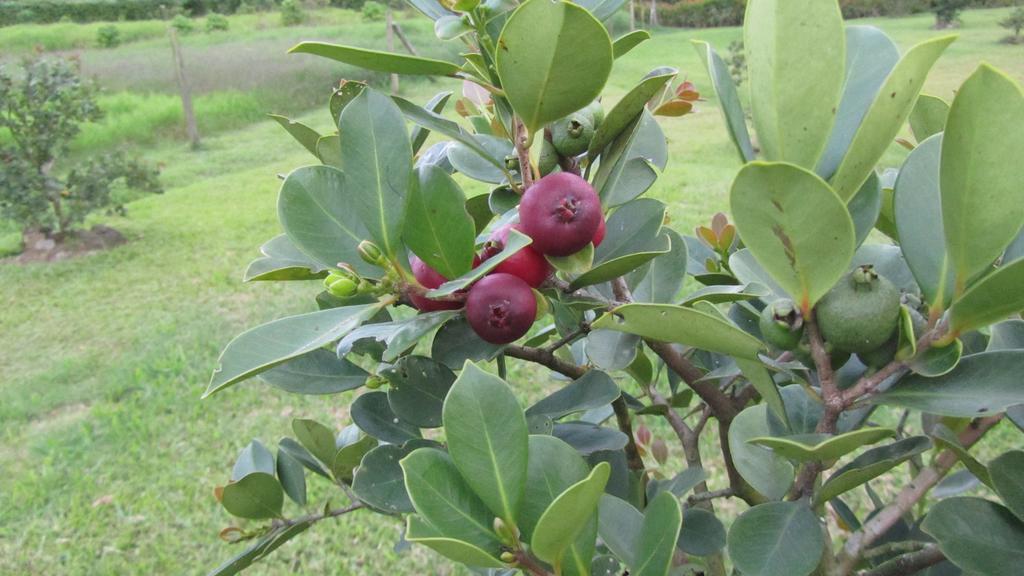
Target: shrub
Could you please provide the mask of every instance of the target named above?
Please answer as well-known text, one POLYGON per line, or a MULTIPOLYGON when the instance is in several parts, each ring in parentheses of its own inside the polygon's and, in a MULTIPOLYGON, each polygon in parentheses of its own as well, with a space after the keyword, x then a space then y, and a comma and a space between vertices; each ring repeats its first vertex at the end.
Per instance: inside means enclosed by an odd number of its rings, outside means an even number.
POLYGON ((218 13, 212 13, 207 16, 205 26, 206 32, 225 31, 229 29, 229 21, 227 17, 218 13))
MULTIPOLYGON (((930 38, 895 61, 896 45, 880 31, 849 46, 837 5, 823 0, 752 0, 746 28, 753 138, 725 63, 710 45, 698 45, 740 166, 729 189, 731 216, 719 214, 690 234, 672 229, 665 202, 643 197, 668 163, 667 138, 687 139, 686 115, 705 98, 673 68, 656 67, 605 114, 600 101, 615 61, 611 37, 582 5, 564 0, 526 0, 465 12, 471 28, 457 43, 480 50, 454 63, 341 46, 329 57, 377 72, 483 76, 446 113, 447 91, 420 107, 362 83, 342 82, 327 103, 341 139, 279 116, 278 122, 313 158, 283 178, 276 208, 282 232, 266 242, 245 273, 246 281, 305 281, 319 309, 256 326, 226 344, 204 396, 219 394, 255 376, 280 392, 327 395, 346 427, 297 418, 274 452, 255 439, 246 446, 213 495, 233 519, 220 535, 245 547, 211 574, 234 574, 320 522, 352 513, 405 516, 402 545, 425 546, 477 573, 540 576, 572 574, 830 576, 913 574, 934 566, 941 573, 1012 574, 1024 539, 1024 451, 1016 450, 1024 424, 1024 289, 1024 162, 1024 93, 1010 77, 983 64, 958 89, 952 105, 919 92, 951 37, 930 38), (887 199, 876 168, 909 120, 914 145, 887 199), (978 482, 946 483, 941 501, 928 492, 961 463, 978 482), (541 382, 550 392, 525 409, 521 402, 541 382), (492 192, 466 199, 463 182, 492 192), (534 169, 531 146, 538 146, 545 175, 534 169), (307 493, 307 476, 323 487, 307 493)), ((672 205, 693 205, 677 193, 672 205)))
POLYGON ((95 101, 96 87, 80 78, 76 66, 70 61, 54 59, 37 59, 25 62, 22 72, 14 77, 0 67, 0 98, 5 104, 0 111, 0 127, 10 132, 12 144, 0 147, 0 213, 18 224, 24 230, 41 229, 57 237, 64 237, 91 212, 111 205, 111 186, 118 180, 145 191, 156 192, 160 190, 155 170, 119 154, 98 158, 90 158, 73 165, 63 178, 54 171, 54 164, 66 155, 70 141, 79 133, 81 123, 97 121, 102 115, 95 101))
POLYGON ((183 0, 4 0, 0 5, 0 26, 29 22, 48 23, 71 20, 77 22, 136 20, 152 19, 158 17, 163 6, 167 7, 180 8, 183 0))
POLYGON ((1024 28, 1024 6, 1020 6, 1015 9, 1004 19, 1000 21, 1000 25, 1005 28, 1012 31, 1012 34, 1004 39, 1004 43, 1017 44, 1024 42, 1024 38, 1022 38, 1021 33, 1024 28))
POLYGON ((386 7, 381 3, 374 0, 367 0, 363 5, 361 12, 364 21, 383 21, 386 15, 386 7))
POLYGON ((680 1, 674 4, 659 5, 658 15, 661 25, 670 26, 696 28, 731 26, 736 26, 742 22, 746 4, 746 0, 699 0, 695 2, 680 1))
POLYGON ((170 26, 174 28, 179 34, 184 35, 191 34, 195 29, 195 25, 192 19, 182 14, 177 14, 171 21, 170 26))
POLYGON ((306 15, 301 6, 296 0, 283 0, 280 6, 280 18, 282 26, 294 26, 302 24, 306 20, 306 15))
POLYGON ((113 48, 121 44, 120 30, 115 25, 111 24, 100 27, 97 30, 97 46, 104 48, 113 48))
POLYGON ((940 29, 953 27, 959 24, 961 11, 968 6, 969 0, 932 0, 932 9, 936 17, 935 28, 940 29))

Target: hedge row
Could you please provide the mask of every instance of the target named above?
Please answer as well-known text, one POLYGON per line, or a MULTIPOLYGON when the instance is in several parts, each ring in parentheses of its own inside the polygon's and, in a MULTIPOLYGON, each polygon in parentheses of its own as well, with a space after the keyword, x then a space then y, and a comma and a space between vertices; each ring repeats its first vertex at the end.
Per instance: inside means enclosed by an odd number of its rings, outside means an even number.
POLYGON ((183 0, 7 0, 0 2, 0 26, 22 23, 52 23, 67 18, 77 22, 109 21, 154 19, 161 15, 161 6, 169 8, 181 7, 183 0))
MULTIPOLYGON (((729 26, 739 26, 742 22, 746 0, 680 0, 674 3, 662 2, 659 6, 659 18, 662 25, 669 26, 698 28, 729 26)), ((841 7, 846 18, 852 18, 886 16, 898 16, 930 11, 932 0, 840 0, 841 7)), ((997 7, 1014 5, 1019 0, 967 0, 966 5, 973 7, 997 7)))

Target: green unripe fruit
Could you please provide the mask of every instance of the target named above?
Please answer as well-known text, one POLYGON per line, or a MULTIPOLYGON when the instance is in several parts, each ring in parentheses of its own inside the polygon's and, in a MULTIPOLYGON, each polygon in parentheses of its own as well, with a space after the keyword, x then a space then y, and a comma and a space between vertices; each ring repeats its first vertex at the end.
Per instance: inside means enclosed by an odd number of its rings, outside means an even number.
POLYGON ((348 298, 355 295, 358 288, 358 284, 348 277, 332 272, 324 281, 325 287, 330 294, 339 298, 348 298))
POLYGON ((854 353, 869 352, 882 346, 895 332, 899 320, 900 300, 899 290, 889 281, 876 273, 871 265, 865 265, 857 268, 843 277, 819 302, 814 310, 823 337, 834 349, 854 353))
MULTIPOLYGON (((860 353, 857 354, 859 359, 867 366, 878 369, 883 367, 895 359, 898 350, 900 337, 897 331, 885 344, 874 350, 860 353)), ((914 333, 913 338, 916 340, 920 338, 927 329, 927 321, 922 314, 913 308, 908 306, 907 308, 910 315, 914 333)))
POLYGON ((594 129, 592 121, 588 114, 576 113, 554 122, 551 126, 552 141, 557 152, 563 157, 574 157, 586 152, 594 133, 594 129))
POLYGON ((600 102, 595 100, 581 110, 581 112, 589 116, 594 130, 597 130, 603 122, 605 114, 600 102))
POLYGON ((772 346, 781 350, 793 350, 798 346, 803 335, 803 318, 793 301, 788 299, 780 299, 766 306, 760 315, 759 326, 763 339, 772 346))
POLYGON ((539 156, 538 164, 538 168, 542 177, 560 170, 560 158, 554 144, 544 138, 539 156))
POLYGON ((507 155, 504 159, 504 163, 507 170, 512 171, 519 171, 519 160, 518 156, 514 155, 507 155))

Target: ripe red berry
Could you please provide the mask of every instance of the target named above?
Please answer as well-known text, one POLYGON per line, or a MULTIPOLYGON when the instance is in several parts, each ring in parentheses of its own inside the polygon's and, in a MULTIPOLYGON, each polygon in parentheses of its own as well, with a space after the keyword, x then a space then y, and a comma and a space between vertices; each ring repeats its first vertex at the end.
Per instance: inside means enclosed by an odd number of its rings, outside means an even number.
MULTIPOLYGON (((425 289, 433 289, 439 287, 448 280, 439 273, 430 267, 415 255, 410 255, 410 266, 415 278, 425 289)), ((452 310, 462 308, 463 304, 459 302, 432 300, 418 293, 412 292, 409 297, 415 307, 422 312, 429 312, 443 310, 452 310)), ((479 256, 474 255, 473 268, 479 265, 480 261, 479 256)))
MULTIPOLYGON (((551 275, 551 267, 543 255, 531 247, 527 246, 502 262, 494 269, 493 273, 507 273, 518 277, 534 288, 538 287, 551 275)), ((507 224, 495 230, 491 235, 484 249, 484 259, 489 258, 504 249, 510 231, 516 227, 511 224, 507 224)))
POLYGON ((556 256, 572 255, 590 244, 599 228, 602 217, 600 199, 592 187, 582 177, 566 172, 560 172, 543 177, 536 182, 524 193, 519 207, 520 229, 534 240, 532 246, 541 253, 556 256))
POLYGON ((598 228, 593 237, 592 242, 595 248, 599 246, 603 241, 606 235, 606 221, 602 213, 602 216, 598 228))
POLYGON ((537 309, 536 297, 528 284, 521 279, 510 274, 499 273, 487 276, 476 283, 470 290, 466 303, 466 316, 472 328, 482 340, 495 344, 505 344, 513 342, 527 333, 535 320, 537 309))

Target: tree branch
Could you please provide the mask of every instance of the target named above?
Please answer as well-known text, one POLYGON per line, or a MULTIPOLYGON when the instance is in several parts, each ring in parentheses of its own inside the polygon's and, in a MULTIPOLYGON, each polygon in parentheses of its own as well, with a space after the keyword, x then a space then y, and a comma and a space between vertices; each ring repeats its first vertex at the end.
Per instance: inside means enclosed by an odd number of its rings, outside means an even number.
POLYGON ((627 442, 625 449, 629 469, 636 471, 641 471, 645 470, 644 464, 635 440, 628 407, 623 397, 621 395, 612 402, 612 406, 615 414, 618 427, 621 432, 627 436, 627 442))
MULTIPOLYGON (((823 401, 824 412, 816 427, 816 432, 826 434, 835 434, 838 419, 845 407, 843 396, 835 381, 835 377, 831 364, 831 357, 826 348, 814 315, 813 310, 806 319, 806 329, 823 401)), ((803 467, 790 493, 791 499, 798 499, 812 492, 816 481, 822 470, 821 464, 817 462, 808 462, 803 467)))
POLYGON ((503 350, 507 356, 536 363, 544 366, 567 377, 574 379, 580 378, 588 371, 587 368, 568 362, 562 360, 555 356, 553 352, 544 349, 538 348, 514 345, 509 345, 503 350))
POLYGON ((859 576, 900 576, 914 574, 924 569, 939 563, 947 559, 937 545, 926 545, 923 549, 896 557, 871 570, 861 572, 859 576))
MULTIPOLYGON (((921 470, 910 483, 906 485, 893 502, 884 508, 849 538, 840 557, 839 574, 844 575, 851 573, 858 561, 870 545, 884 534, 940 481, 953 467, 959 460, 954 452, 945 450, 938 456, 933 464, 921 470)), ((1003 418, 1002 414, 974 420, 959 436, 959 440, 965 449, 969 449, 1003 418)))
MULTIPOLYGON (((849 407, 861 398, 875 393, 878 387, 891 377, 903 374, 908 371, 908 360, 895 360, 869 376, 863 377, 853 386, 842 393, 843 402, 845 407, 849 407)), ((946 333, 947 327, 945 323, 940 323, 923 335, 916 343, 916 349, 920 352, 930 347, 946 333)))
POLYGON ((292 526, 304 523, 312 524, 328 518, 333 518, 342 516, 365 507, 361 502, 357 501, 344 507, 333 509, 320 513, 303 516, 292 519, 281 519, 273 521, 275 525, 292 526))

